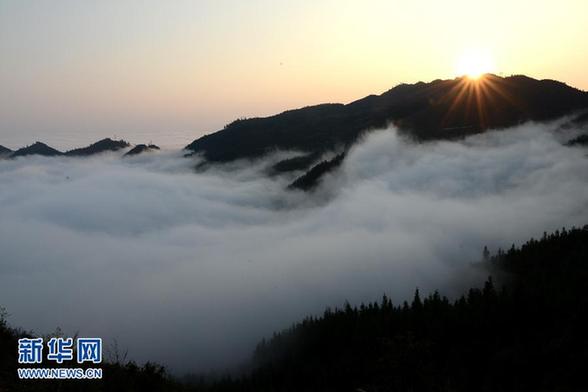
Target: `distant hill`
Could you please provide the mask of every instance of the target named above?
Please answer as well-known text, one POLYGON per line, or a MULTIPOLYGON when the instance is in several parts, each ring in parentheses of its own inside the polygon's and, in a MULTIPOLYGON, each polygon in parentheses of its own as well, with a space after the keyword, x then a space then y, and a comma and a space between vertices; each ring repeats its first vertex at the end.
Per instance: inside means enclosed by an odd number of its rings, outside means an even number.
POLYGON ((52 148, 45 144, 40 142, 37 142, 31 145, 17 150, 10 155, 11 159, 12 158, 23 156, 33 155, 50 156, 59 156, 64 154, 57 150, 52 148))
POLYGON ((321 177, 339 167, 345 158, 345 153, 341 153, 331 159, 322 161, 314 166, 304 174, 291 183, 288 187, 290 189, 297 189, 305 191, 308 191, 317 186, 321 177))
POLYGON ((79 148, 68 151, 64 154, 67 156, 88 156, 104 152, 111 151, 115 151, 131 146, 127 141, 121 140, 116 141, 109 138, 105 138, 84 148, 79 148))
MULTIPOLYGON (((383 127, 390 123, 396 124, 404 132, 418 140, 452 139, 478 133, 490 128, 508 127, 529 120, 539 121, 553 119, 580 109, 588 108, 588 93, 579 90, 553 80, 538 80, 524 76, 500 77, 489 73, 475 82, 465 77, 449 80, 436 80, 430 83, 402 84, 380 95, 372 95, 348 104, 325 104, 287 111, 270 117, 237 120, 228 125, 224 129, 202 137, 189 144, 186 149, 194 153, 202 153, 207 160, 213 162, 224 162, 244 158, 255 158, 275 150, 298 150, 309 153, 311 157, 318 158, 322 152, 333 150, 344 150, 351 145, 365 132, 371 129, 383 127)), ((277 170, 299 170, 309 167, 314 161, 301 159, 277 164, 277 170)))
POLYGON ((140 144, 138 145, 137 145, 125 154, 124 153, 124 157, 132 156, 151 151, 160 150, 160 149, 157 145, 151 144, 148 145, 144 144, 140 144))
MULTIPOLYGON (((73 149, 63 153, 41 142, 37 142, 29 146, 17 150, 13 152, 10 150, 0 146, 0 156, 6 156, 10 158, 33 155, 50 156, 85 157, 109 151, 117 151, 129 147, 129 143, 123 140, 113 140, 108 137, 86 147, 73 149)), ((123 156, 128 156, 137 155, 144 152, 151 151, 160 150, 159 147, 153 144, 139 144, 134 147, 123 156)))
POLYGON ((6 156, 12 153, 12 150, 9 149, 1 145, 0 146, 0 157, 2 156, 6 156))

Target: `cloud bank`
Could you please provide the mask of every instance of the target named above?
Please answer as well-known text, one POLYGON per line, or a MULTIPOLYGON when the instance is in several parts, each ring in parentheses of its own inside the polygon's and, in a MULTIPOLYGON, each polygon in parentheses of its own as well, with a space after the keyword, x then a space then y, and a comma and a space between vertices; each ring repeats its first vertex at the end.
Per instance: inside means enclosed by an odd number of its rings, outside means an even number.
POLYGON ((470 263, 479 260, 484 244, 495 250, 565 226, 588 224, 588 163, 585 150, 562 146, 566 135, 553 124, 528 124, 509 130, 478 135, 459 142, 444 142, 416 145, 401 138, 393 128, 373 133, 350 152, 339 172, 329 175, 313 195, 284 190, 290 179, 264 175, 268 161, 249 162, 195 174, 193 160, 182 158, 180 152, 165 152, 123 159, 116 153, 85 159, 32 157, 0 162, 0 302, 12 314, 10 322, 43 333, 62 327, 65 332, 114 339, 129 350, 130 357, 139 361, 152 360, 168 365, 177 373, 230 366, 247 358, 257 340, 309 314, 322 312, 325 306, 378 299, 386 291, 396 303, 410 297, 416 286, 425 291, 438 289, 451 296, 480 276, 468 273, 470 263))

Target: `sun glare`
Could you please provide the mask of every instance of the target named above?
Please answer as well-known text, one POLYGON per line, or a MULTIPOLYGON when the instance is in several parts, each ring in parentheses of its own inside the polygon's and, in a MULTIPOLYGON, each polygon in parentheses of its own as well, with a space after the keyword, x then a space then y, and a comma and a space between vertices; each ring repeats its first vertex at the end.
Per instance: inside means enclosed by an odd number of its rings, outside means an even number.
POLYGON ((457 61, 456 66, 456 70, 457 76, 466 76, 471 79, 477 79, 484 74, 491 72, 494 72, 494 67, 495 67, 493 59, 489 52, 480 50, 472 50, 462 54, 457 61))

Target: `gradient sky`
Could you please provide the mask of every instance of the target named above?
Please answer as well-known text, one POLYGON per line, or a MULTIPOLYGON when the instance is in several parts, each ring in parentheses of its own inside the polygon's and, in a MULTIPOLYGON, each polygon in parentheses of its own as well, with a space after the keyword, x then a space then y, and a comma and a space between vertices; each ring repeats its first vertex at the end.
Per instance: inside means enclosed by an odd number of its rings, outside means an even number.
POLYGON ((156 141, 167 138, 182 143, 218 129, 234 118, 268 115, 290 108, 325 102, 348 102, 372 93, 380 93, 399 83, 456 77, 458 58, 471 49, 490 52, 499 74, 523 73, 538 78, 554 78, 588 91, 588 0, 432 1, 277 1, 261 0, 239 1, 130 1, 98 1, 0 0, 0 143, 15 148, 15 143, 35 137, 50 140, 58 135, 74 134, 80 140, 94 141, 96 135, 156 135, 156 141))

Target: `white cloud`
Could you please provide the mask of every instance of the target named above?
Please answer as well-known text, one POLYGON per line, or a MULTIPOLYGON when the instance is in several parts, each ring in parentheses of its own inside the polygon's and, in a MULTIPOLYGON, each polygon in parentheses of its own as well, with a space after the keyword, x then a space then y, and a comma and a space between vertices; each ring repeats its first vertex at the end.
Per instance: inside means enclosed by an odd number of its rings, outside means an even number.
POLYGON ((61 326, 65 331, 118 339, 134 359, 160 361, 180 372, 227 365, 246 358, 258 339, 309 314, 323 311, 324 306, 377 299, 386 291, 397 302, 411 296, 415 287, 454 294, 472 281, 463 277, 469 263, 479 259, 483 245, 508 247, 558 227, 588 224, 588 162, 585 150, 561 146, 561 136, 550 131, 555 125, 528 124, 506 131, 488 133, 457 142, 443 142, 417 145, 406 142, 393 130, 377 131, 350 152, 340 171, 329 177, 314 195, 285 191, 288 178, 269 178, 263 173, 268 162, 246 163, 195 175, 192 161, 173 151, 122 159, 115 153, 87 159, 29 157, 0 163, 0 303, 9 309, 12 323, 44 333, 61 326))

